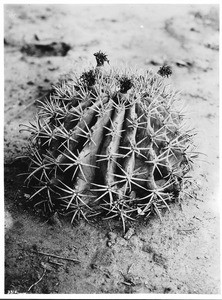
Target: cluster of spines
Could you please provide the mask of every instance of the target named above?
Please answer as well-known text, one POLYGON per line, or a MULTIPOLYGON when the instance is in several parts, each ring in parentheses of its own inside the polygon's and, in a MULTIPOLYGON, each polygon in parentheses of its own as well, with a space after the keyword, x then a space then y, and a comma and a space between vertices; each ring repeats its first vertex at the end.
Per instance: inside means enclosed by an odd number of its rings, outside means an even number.
POLYGON ((84 72, 78 77, 71 78, 55 86, 49 99, 39 103, 40 108, 36 122, 26 128, 32 132, 32 142, 30 158, 31 162, 26 182, 35 189, 30 199, 37 198, 36 205, 43 204, 47 210, 61 209, 68 214, 72 214, 72 222, 79 217, 87 218, 100 214, 106 219, 118 216, 122 221, 124 231, 126 221, 142 216, 148 218, 153 211, 161 218, 161 210, 165 208, 169 209, 169 204, 181 191, 183 182, 192 166, 192 158, 195 154, 189 149, 192 145, 192 132, 184 130, 182 124, 182 114, 173 108, 177 97, 176 93, 167 88, 162 77, 170 75, 170 67, 161 67, 157 75, 149 71, 141 73, 123 72, 111 68, 107 71, 103 70, 103 64, 108 61, 107 56, 100 51, 95 54, 97 64, 96 68, 84 72))

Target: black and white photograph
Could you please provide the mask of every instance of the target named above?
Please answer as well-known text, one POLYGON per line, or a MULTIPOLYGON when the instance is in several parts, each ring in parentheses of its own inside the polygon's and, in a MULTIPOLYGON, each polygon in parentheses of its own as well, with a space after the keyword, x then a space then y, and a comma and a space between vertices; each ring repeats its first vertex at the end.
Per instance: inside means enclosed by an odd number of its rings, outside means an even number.
POLYGON ((221 291, 220 230, 220 205, 219 106, 220 89, 219 78, 220 7, 219 2, 197 3, 193 2, 171 3, 147 2, 45 2, 27 2, 16 3, 5 2, 2 6, 3 19, 3 70, 4 134, 3 141, 4 181, 3 236, 4 244, 3 297, 10 299, 31 298, 35 296, 78 298, 114 297, 153 299, 200 297, 204 295, 212 299, 220 299, 221 291))

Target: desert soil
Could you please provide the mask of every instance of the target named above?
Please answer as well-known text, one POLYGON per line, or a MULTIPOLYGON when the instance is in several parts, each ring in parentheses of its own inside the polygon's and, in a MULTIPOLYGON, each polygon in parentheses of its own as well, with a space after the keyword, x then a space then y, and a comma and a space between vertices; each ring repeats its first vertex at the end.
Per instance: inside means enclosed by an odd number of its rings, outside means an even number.
POLYGON ((61 294, 140 293, 149 294, 220 294, 220 280, 219 186, 219 7, 214 5, 99 5, 4 5, 4 67, 5 89, 4 152, 5 220, 5 293, 48 294, 56 293, 61 294), (131 66, 135 66, 156 71, 165 62, 173 67, 173 74, 169 81, 181 94, 186 106, 188 124, 197 131, 194 142, 197 146, 197 151, 203 153, 196 162, 192 174, 194 185, 191 189, 192 198, 183 195, 181 205, 177 203, 171 205, 171 211, 164 214, 162 222, 155 216, 146 224, 133 224, 135 230, 130 239, 125 239, 121 231, 121 225, 117 222, 88 224, 82 221, 72 226, 63 218, 46 219, 39 210, 33 208, 27 200, 28 196, 23 190, 23 178, 17 174, 24 172, 24 165, 15 158, 23 154, 28 142, 28 132, 20 132, 19 124, 29 124, 37 110, 36 99, 44 96, 63 74, 89 64, 95 64, 93 54, 99 50, 104 51, 112 64, 127 63, 131 66), (48 44, 56 42, 53 49, 33 47, 33 44, 48 44), (44 255, 38 252, 48 253, 80 261, 76 262, 44 255), (109 232, 112 232, 113 245, 107 244, 109 232))

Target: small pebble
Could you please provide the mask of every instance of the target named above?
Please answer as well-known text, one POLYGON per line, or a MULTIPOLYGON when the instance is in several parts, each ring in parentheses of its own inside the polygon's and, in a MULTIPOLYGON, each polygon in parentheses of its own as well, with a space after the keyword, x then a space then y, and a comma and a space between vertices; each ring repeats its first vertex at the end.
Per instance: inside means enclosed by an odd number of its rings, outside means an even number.
POLYGON ((111 241, 116 239, 117 235, 117 234, 113 232, 109 232, 107 235, 109 239, 110 241, 111 239, 111 241))
POLYGON ((130 227, 132 228, 129 228, 129 229, 124 236, 124 239, 129 240, 134 233, 135 232, 134 228, 130 227))
POLYGON ((107 246, 110 247, 114 244, 109 240, 107 242, 107 246))
POLYGON ((113 232, 109 232, 107 235, 108 237, 107 246, 110 247, 116 243, 117 234, 113 232))

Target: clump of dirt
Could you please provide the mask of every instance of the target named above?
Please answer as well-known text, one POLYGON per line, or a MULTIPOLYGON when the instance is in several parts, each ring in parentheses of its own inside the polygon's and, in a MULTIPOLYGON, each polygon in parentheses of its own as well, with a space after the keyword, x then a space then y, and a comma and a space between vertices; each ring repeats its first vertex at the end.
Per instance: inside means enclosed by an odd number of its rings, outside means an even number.
POLYGON ((63 42, 52 42, 48 44, 40 44, 42 43, 34 44, 29 44, 22 46, 21 51, 21 52, 26 54, 29 56, 43 57, 44 56, 66 56, 68 52, 71 48, 71 46, 63 42))

